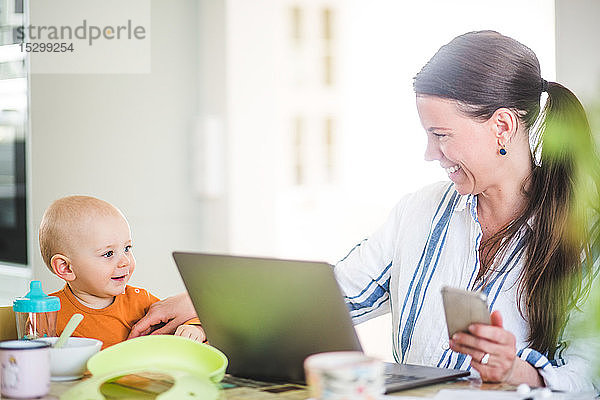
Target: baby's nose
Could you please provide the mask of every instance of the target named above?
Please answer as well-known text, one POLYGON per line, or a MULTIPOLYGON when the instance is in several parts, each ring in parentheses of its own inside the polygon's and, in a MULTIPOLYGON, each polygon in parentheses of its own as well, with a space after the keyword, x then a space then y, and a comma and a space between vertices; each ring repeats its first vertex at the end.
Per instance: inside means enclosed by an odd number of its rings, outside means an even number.
POLYGON ((125 254, 121 254, 121 256, 119 260, 119 265, 121 266, 125 266, 130 264, 130 262, 129 257, 125 254))

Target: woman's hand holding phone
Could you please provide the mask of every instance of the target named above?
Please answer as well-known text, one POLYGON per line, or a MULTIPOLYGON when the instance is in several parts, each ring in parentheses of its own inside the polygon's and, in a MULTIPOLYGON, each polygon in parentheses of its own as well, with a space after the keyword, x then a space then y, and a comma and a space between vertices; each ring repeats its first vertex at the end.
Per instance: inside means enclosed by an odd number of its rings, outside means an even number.
POLYGON ((447 322, 450 338, 450 348, 454 351, 471 356, 471 366, 478 371, 484 382, 503 382, 515 385, 526 383, 531 387, 544 386, 544 382, 535 368, 525 361, 516 356, 516 338, 512 333, 504 329, 501 313, 497 310, 489 314, 485 297, 479 296, 477 293, 444 287, 442 291, 447 322))
POLYGON ((454 351, 471 356, 471 366, 479 372, 483 381, 488 382, 504 382, 511 383, 511 377, 517 361, 516 352, 516 340, 514 335, 503 328, 501 315, 499 311, 494 311, 491 315, 491 324, 480 324, 482 323, 471 324, 468 328, 468 332, 458 332, 453 335, 450 340, 450 348, 454 351))

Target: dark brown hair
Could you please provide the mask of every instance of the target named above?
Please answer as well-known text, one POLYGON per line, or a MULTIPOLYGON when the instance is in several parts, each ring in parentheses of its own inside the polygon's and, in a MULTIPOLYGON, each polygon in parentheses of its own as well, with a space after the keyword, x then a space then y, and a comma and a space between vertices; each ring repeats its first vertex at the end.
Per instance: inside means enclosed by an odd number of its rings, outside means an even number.
POLYGON ((482 243, 483 251, 481 270, 485 274, 491 263, 528 224, 526 256, 518 285, 518 299, 520 312, 528 317, 530 329, 527 340, 532 348, 553 357, 570 312, 589 285, 582 286, 583 275, 591 279, 591 243, 589 227, 598 219, 597 203, 590 208, 584 201, 581 188, 592 185, 593 199, 597 199, 598 168, 600 167, 587 118, 580 102, 572 92, 558 83, 544 81, 541 76, 539 62, 532 50, 515 40, 493 31, 478 31, 458 36, 439 50, 414 78, 414 89, 417 95, 430 95, 457 101, 460 110, 474 119, 488 120, 498 108, 509 108, 518 115, 526 131, 539 135, 541 146, 541 163, 535 163, 532 155, 532 174, 523 184, 523 191, 529 201, 518 217, 482 243), (549 97, 540 113, 540 99, 542 91, 547 91, 549 97))

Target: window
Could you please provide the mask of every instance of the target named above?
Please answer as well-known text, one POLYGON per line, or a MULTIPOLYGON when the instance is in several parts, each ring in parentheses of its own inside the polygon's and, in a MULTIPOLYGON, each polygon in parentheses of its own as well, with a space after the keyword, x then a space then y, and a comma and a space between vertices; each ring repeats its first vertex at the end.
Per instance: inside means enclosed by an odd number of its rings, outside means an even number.
POLYGON ((27 65, 26 53, 20 51, 15 34, 16 28, 24 24, 23 0, 0 0, 0 164, 0 263, 5 263, 26 266, 28 262, 27 246, 26 143, 28 122, 27 65))

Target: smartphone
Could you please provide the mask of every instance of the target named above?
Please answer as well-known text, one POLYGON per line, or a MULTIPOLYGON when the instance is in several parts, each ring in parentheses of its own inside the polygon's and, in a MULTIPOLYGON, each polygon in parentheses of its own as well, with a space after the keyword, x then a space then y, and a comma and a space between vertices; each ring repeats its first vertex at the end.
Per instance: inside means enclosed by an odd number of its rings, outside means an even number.
POLYGON ((487 296, 482 293, 444 286, 441 291, 447 324, 449 339, 457 332, 468 332, 468 326, 475 323, 486 324, 490 324, 490 314, 487 302, 487 296))

